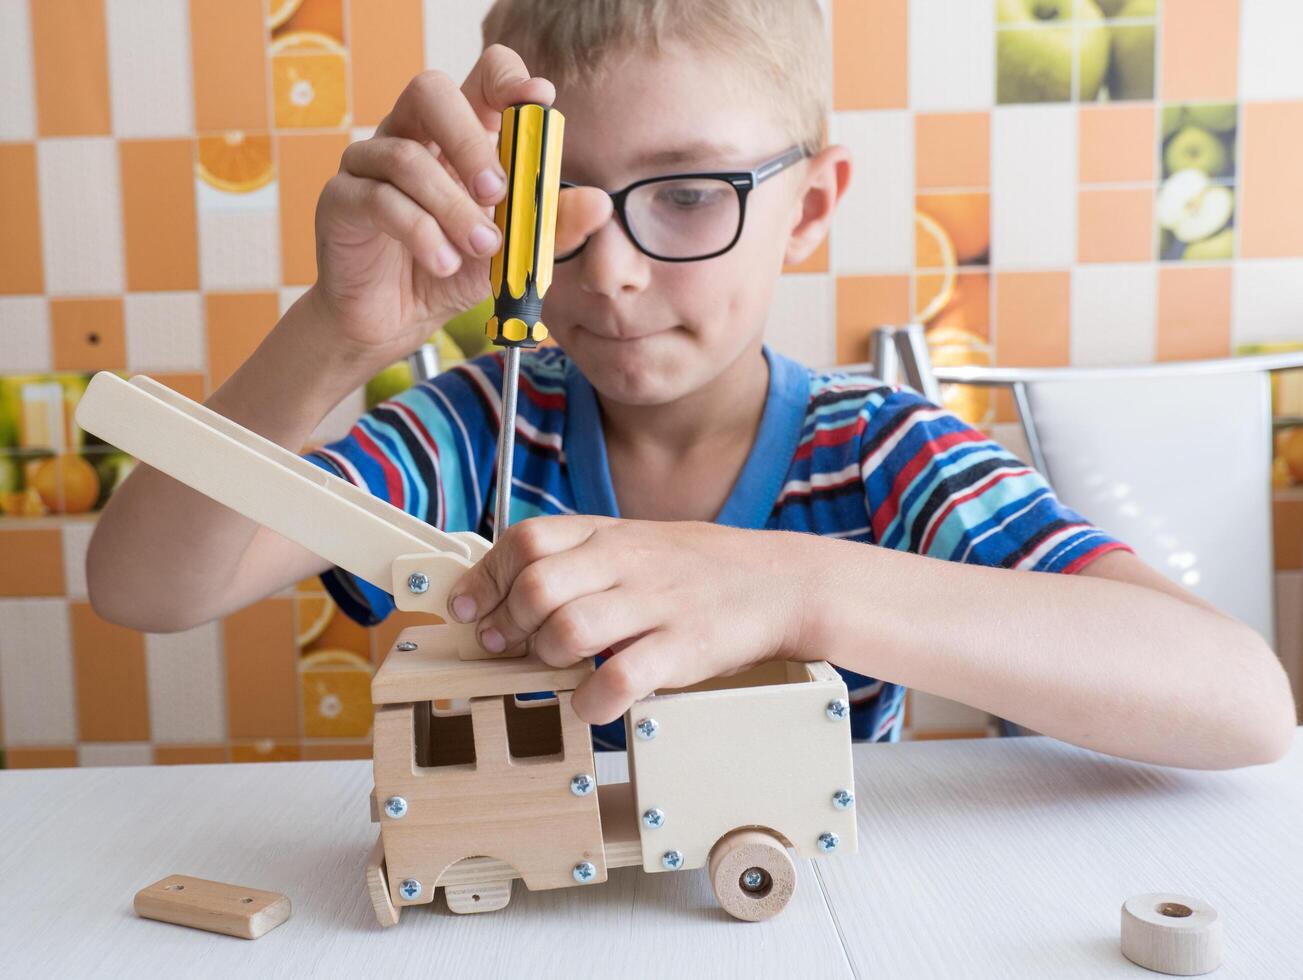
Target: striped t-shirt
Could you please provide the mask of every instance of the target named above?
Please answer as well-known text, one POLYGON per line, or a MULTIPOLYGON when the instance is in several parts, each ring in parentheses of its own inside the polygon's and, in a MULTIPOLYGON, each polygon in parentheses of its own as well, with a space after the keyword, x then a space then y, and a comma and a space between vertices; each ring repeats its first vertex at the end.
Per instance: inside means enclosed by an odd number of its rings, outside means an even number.
MULTIPOLYGON (((910 391, 861 376, 816 372, 765 347, 770 386, 753 447, 715 523, 743 528, 808 532, 973 564, 1050 572, 1074 572, 1109 550, 1128 548, 1062 504, 1037 472, 960 419, 910 391)), ((503 354, 499 351, 469 360, 382 403, 362 417, 345 437, 305 455, 307 459, 445 531, 475 530, 491 540, 503 354)), ((522 352, 510 519, 512 525, 533 516, 581 513, 618 517, 597 399, 589 382, 558 346, 522 352)), ((904 687, 840 668, 852 702, 852 736, 858 740, 899 741, 903 718, 904 687)), ((380 622, 395 608, 391 595, 335 567, 321 576, 325 586, 345 613, 365 626, 380 622)), ((623 748, 623 722, 593 728, 597 748, 623 748)))

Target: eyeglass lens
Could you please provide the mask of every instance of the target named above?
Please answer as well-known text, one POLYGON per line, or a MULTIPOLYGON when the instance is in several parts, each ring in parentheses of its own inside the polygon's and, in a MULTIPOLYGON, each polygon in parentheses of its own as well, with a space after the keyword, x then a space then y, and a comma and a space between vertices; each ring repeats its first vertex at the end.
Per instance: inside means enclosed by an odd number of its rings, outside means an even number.
MULTIPOLYGON (((625 199, 625 217, 630 234, 647 251, 661 258, 684 259, 713 254, 729 246, 738 232, 741 218, 740 198, 737 189, 727 181, 714 178, 679 178, 643 184, 633 189, 625 199)), ((562 260, 576 254, 576 249, 557 258, 562 260)))

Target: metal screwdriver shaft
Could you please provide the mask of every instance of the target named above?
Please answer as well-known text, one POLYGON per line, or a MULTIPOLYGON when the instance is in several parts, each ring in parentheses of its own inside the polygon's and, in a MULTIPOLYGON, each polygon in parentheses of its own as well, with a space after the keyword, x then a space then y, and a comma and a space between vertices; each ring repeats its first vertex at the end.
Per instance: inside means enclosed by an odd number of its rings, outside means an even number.
POLYGON ((486 325, 486 335, 498 346, 505 348, 498 448, 493 540, 497 541, 509 525, 517 406, 520 348, 534 348, 549 335, 541 319, 542 300, 552 278, 555 233, 564 119, 556 109, 534 103, 508 107, 503 113, 499 139, 499 157, 507 179, 507 193, 495 209, 495 221, 503 237, 502 249, 492 260, 490 272, 495 312, 486 325))

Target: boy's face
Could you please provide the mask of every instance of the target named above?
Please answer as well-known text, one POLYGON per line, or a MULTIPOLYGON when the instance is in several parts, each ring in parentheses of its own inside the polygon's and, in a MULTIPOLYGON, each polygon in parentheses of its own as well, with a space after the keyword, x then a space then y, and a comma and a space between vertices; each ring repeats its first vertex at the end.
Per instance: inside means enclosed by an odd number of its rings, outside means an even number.
MULTIPOLYGON (((594 234, 576 257, 555 265, 554 279, 545 297, 544 320, 560 344, 602 396, 625 405, 657 405, 674 401, 709 384, 745 352, 759 349, 774 281, 781 271, 795 226, 802 221, 804 191, 811 161, 806 160, 768 179, 748 194, 742 236, 726 254, 693 262, 664 262, 645 255, 633 245, 614 216, 594 234)), ((751 169, 788 149, 794 142, 772 110, 770 91, 749 81, 735 65, 675 46, 658 57, 636 54, 612 72, 599 91, 575 88, 559 91, 555 104, 566 118, 561 178, 613 191, 642 178, 681 172, 751 169), (688 151, 676 160, 670 153, 688 151)))

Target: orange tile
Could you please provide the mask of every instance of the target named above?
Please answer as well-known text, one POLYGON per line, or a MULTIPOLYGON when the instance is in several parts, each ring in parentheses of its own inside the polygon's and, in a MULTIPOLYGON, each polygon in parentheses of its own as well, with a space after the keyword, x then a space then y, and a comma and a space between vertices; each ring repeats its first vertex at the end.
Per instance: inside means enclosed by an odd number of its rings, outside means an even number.
POLYGON ((836 279, 836 338, 837 364, 864 363, 870 358, 869 339, 873 330, 879 326, 908 324, 910 317, 910 278, 906 275, 883 275, 879 276, 841 276, 836 279))
MULTIPOLYGON (((962 330, 989 339, 990 325, 990 277, 988 271, 977 272, 960 272, 956 277, 950 300, 927 323, 928 329, 946 328, 962 330)), ((941 285, 944 276, 940 273, 918 273, 915 277, 915 318, 941 285)))
POLYGON ((793 265, 785 265, 782 270, 783 273, 791 274, 812 273, 825 273, 829 271, 829 254, 828 239, 826 235, 823 240, 809 256, 801 262, 793 265))
POLYGON ((4 217, 0 224, 0 294, 35 294, 44 292, 42 255, 35 147, 32 143, 0 144, 0 212, 4 217))
POLYGON ((410 626, 419 626, 428 625, 432 622, 443 622, 436 617, 432 618, 427 614, 395 610, 383 621, 370 629, 372 644, 372 661, 377 666, 382 664, 387 654, 392 648, 402 630, 410 626))
POLYGON ((1160 266, 1158 283, 1156 357, 1158 361, 1226 357, 1230 355, 1232 272, 1230 266, 1185 267, 1167 264, 1160 266))
POLYGON ((1078 191, 1078 261, 1083 263, 1145 261, 1153 257, 1155 230, 1153 211, 1154 193, 1152 187, 1129 189, 1083 189, 1078 191))
POLYGON ((54 370, 61 371, 123 370, 126 364, 125 325, 122 298, 115 297, 87 299, 51 299, 49 304, 54 370))
POLYGON ((995 320, 995 361, 1001 366, 1034 367, 1062 366, 1069 363, 1070 297, 1070 273, 1064 270, 1048 271, 1002 272, 996 273, 995 320))
POLYGON ((1083 183, 1146 182, 1154 180, 1155 162, 1155 110, 1152 105, 1107 104, 1099 106, 1082 106, 1079 113, 1079 180, 1083 183))
POLYGON ((144 637, 142 633, 101 619, 87 602, 71 601, 69 607, 74 659, 79 732, 80 741, 148 741, 150 733, 144 637))
POLYGON ((23 747, 9 747, 4 750, 5 767, 9 769, 27 769, 77 767, 79 763, 76 746, 63 746, 47 747, 25 746, 23 747))
POLYGON ((198 288, 198 262, 194 167, 194 146, 192 140, 130 140, 119 142, 127 283, 129 291, 194 290, 198 288))
POLYGON ((313 31, 325 34, 342 43, 345 39, 343 23, 342 0, 304 0, 289 18, 274 31, 273 38, 278 38, 286 34, 302 31, 313 31))
POLYGON ((247 743, 233 743, 230 748, 231 761, 239 763, 254 762, 266 762, 299 761, 302 756, 298 742, 265 739, 247 743))
POLYGON ((350 4, 350 49, 353 65, 354 116, 358 125, 376 125, 389 112, 397 98, 410 80, 423 69, 424 54, 423 49, 422 7, 420 0, 370 0, 365 6, 350 4))
POLYGON ((224 745, 157 745, 153 745, 153 760, 155 764, 162 765, 225 763, 228 759, 228 748, 224 745))
POLYGON ((853 110, 883 108, 904 108, 908 106, 908 0, 832 0, 833 107, 837 110, 853 110))
POLYGON ((316 279, 316 266, 314 218, 317 200, 324 185, 339 169, 341 155, 349 143, 350 135, 344 134, 278 134, 282 282, 286 284, 312 284, 316 279))
POLYGON ((1303 152, 1303 101, 1243 104, 1241 116, 1241 161, 1237 169, 1245 175, 1238 188, 1237 216, 1241 256, 1247 258, 1283 257, 1303 255, 1303 221, 1298 220, 1303 211, 1303 182, 1299 178, 1297 161, 1303 152))
POLYGON ((1278 571, 1303 569, 1303 495, 1296 491, 1276 492, 1273 497, 1274 568, 1278 571))
MULTIPOLYGON (((916 209, 930 216, 944 229, 952 244, 959 265, 986 264, 990 259, 991 225, 989 191, 962 193, 920 193, 915 196, 916 209)), ((920 268, 935 268, 939 265, 929 258, 929 241, 916 230, 916 266, 920 268)))
POLYGON ((202 403, 206 399, 204 375, 196 373, 150 373, 150 377, 177 392, 194 401, 202 403))
POLYGON ((372 758, 372 745, 370 741, 353 743, 331 742, 319 742, 304 740, 301 749, 301 759, 306 760, 352 760, 359 759, 368 760, 372 758))
POLYGON ((265 0, 190 0, 190 26, 193 68, 196 132, 268 128, 267 54, 266 49, 265 0))
POLYGON ((917 189, 984 188, 990 184, 990 114, 986 112, 949 114, 918 114, 915 118, 915 159, 916 185, 917 189))
POLYGON ((63 596, 65 592, 61 530, 57 528, 45 529, 6 529, 0 530, 0 553, 4 556, 0 563, 0 596, 12 597, 63 596))
POLYGON ((333 612, 329 621, 321 635, 304 650, 304 654, 316 650, 346 650, 356 654, 365 660, 370 661, 371 647, 371 631, 366 627, 361 626, 336 607, 333 612))
POLYGON ((1239 0, 1181 0, 1162 3, 1161 50, 1158 60, 1160 71, 1159 93, 1163 101, 1234 101, 1237 97, 1239 0))
POLYGON ((279 319, 279 298, 275 292, 254 293, 214 293, 205 295, 205 310, 207 333, 208 374, 210 390, 216 390, 253 352, 279 319))
POLYGON ((294 638, 292 600, 274 598, 259 601, 225 618, 223 622, 229 733, 233 738, 294 738, 299 730, 297 654, 294 638))
POLYGON ((38 132, 41 137, 109 134, 111 130, 108 76, 107 36, 103 2, 86 2, 82 0, 33 0, 28 5, 31 18, 31 37, 36 93, 38 132))

